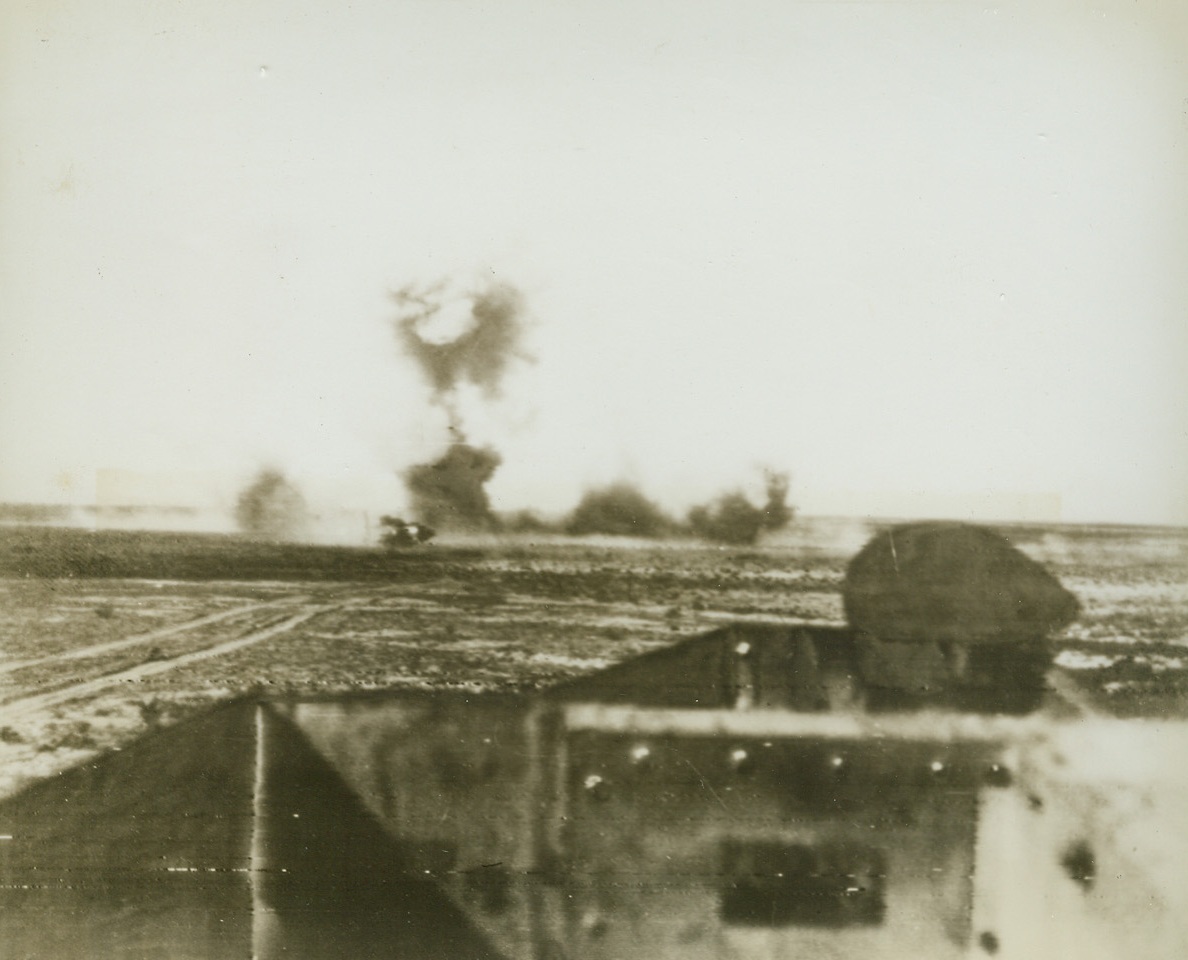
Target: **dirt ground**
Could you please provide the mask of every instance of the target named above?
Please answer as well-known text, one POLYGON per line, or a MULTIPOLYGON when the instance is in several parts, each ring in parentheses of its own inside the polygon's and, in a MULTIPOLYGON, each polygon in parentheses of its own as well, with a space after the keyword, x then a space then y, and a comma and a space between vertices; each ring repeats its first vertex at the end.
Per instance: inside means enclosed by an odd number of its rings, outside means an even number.
MULTIPOLYGON (((394 556, 375 550, 248 545, 227 538, 18 528, 0 530, 0 796, 129 742, 149 729, 175 722, 216 699, 284 692, 326 692, 378 688, 529 690, 587 673, 735 619, 843 621, 840 588, 846 565, 870 527, 804 522, 786 538, 757 549, 722 549, 691 543, 488 541, 427 548, 394 556)), ((1023 550, 1047 564, 1082 601, 1082 617, 1058 639, 1057 666, 1101 712, 1116 715, 1188 716, 1188 531, 1107 527, 1002 527, 1023 550)))

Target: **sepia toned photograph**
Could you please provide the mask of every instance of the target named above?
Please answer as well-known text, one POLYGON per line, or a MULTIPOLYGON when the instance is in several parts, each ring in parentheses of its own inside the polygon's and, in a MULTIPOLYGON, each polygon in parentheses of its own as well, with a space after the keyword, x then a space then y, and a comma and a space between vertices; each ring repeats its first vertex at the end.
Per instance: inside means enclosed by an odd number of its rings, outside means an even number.
POLYGON ((0 960, 1182 960, 1188 956, 1188 7, 1176 0, 743 0, 737 3, 489 0, 14 0, 0 8, 0 960))

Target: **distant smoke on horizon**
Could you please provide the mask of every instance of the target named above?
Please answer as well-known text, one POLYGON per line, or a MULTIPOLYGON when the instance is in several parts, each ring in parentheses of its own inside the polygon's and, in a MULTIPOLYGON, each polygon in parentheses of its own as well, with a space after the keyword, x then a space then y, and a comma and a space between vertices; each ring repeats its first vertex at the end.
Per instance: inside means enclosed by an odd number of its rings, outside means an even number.
POLYGON ((725 493, 706 504, 696 506, 689 510, 684 523, 679 522, 632 484, 621 482, 587 491, 560 527, 564 532, 574 535, 594 534, 651 538, 690 536, 714 542, 741 546, 755 544, 763 533, 776 531, 788 526, 794 515, 794 509, 788 505, 789 476, 768 469, 765 473, 766 501, 758 507, 740 490, 725 493))
POLYGON ((769 470, 765 472, 766 502, 761 506, 756 506, 740 491, 733 491, 722 495, 710 503, 692 508, 688 515, 688 524, 692 533, 701 538, 717 542, 738 545, 749 545, 755 543, 763 532, 781 530, 793 519, 794 511, 787 503, 789 476, 784 473, 769 470))
POLYGON ((485 487, 503 460, 494 448, 473 446, 468 442, 458 403, 458 390, 465 385, 475 386, 487 401, 499 398, 507 371, 516 360, 531 360, 521 345, 524 327, 522 294, 506 283, 493 284, 474 294, 457 294, 443 282, 426 288, 404 287, 393 295, 398 310, 394 325, 401 345, 425 376, 431 391, 430 401, 446 413, 452 440, 443 455, 432 462, 412 466, 402 474, 416 520, 445 530, 490 531, 499 527, 485 487))
POLYGON ((758 506, 741 491, 731 491, 689 511, 682 520, 676 519, 631 484, 621 482, 586 491, 566 518, 555 524, 527 512, 501 518, 492 509, 486 487, 503 461, 494 447, 473 445, 469 440, 461 404, 464 388, 473 388, 487 403, 501 398, 505 378, 518 361, 533 360, 521 345, 525 328, 523 296, 511 285, 495 282, 473 293, 463 293, 445 281, 429 286, 406 286, 392 294, 397 310, 392 324, 401 347, 425 377, 431 404, 446 413, 450 440, 444 451, 431 461, 410 466, 402 474, 414 520, 444 531, 488 532, 522 530, 526 532, 556 531, 574 535, 603 534, 650 538, 689 536, 729 544, 751 545, 765 532, 782 529, 794 515, 787 503, 788 475, 766 470, 766 502, 758 506))
POLYGON ((458 389, 465 384, 476 386, 487 400, 499 398, 505 373, 514 361, 532 359, 521 347, 523 331, 523 298, 516 289, 507 284, 494 284, 476 294, 459 295, 441 283, 428 288, 405 287, 393 294, 398 310, 395 326, 404 350, 418 365, 426 377, 432 390, 432 402, 446 410, 454 429, 463 433, 456 404, 458 389))
POLYGON ((677 525, 663 509, 632 484, 621 482, 604 487, 588 490, 563 524, 564 532, 578 536, 592 534, 654 538, 664 537, 676 531, 677 525))
POLYGON ((235 518, 241 532, 254 539, 270 541, 294 541, 306 538, 310 519, 305 500, 299 489, 278 469, 266 468, 259 472, 254 480, 238 496, 235 512, 235 518))

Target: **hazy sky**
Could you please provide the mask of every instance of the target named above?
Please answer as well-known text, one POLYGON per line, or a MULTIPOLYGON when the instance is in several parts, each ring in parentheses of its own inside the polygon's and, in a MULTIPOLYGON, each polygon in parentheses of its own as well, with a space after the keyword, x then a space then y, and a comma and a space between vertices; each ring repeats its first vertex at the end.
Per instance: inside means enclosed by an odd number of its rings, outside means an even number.
POLYGON ((470 438, 496 445, 505 459, 490 488, 497 507, 565 510, 588 485, 626 477, 675 509, 757 475, 762 464, 793 472, 793 500, 808 511, 1188 523, 1188 27, 1180 0, 969 2, 561 2, 213 0, 9 0, 0 19, 0 500, 224 503, 262 464, 284 468, 316 503, 399 510, 405 497, 396 472, 442 450, 445 419, 394 335, 392 290, 445 278, 466 290, 495 280, 519 288, 532 318, 526 344, 536 360, 510 369, 502 401, 462 398, 470 438))

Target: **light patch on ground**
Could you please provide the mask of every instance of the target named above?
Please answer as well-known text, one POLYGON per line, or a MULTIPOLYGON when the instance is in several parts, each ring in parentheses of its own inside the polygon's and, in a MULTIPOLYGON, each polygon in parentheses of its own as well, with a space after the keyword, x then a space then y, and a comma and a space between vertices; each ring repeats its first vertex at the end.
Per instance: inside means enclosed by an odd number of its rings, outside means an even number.
POLYGON ((593 657, 586 658, 544 653, 537 653, 528 658, 528 662, 546 665, 582 670, 598 670, 605 669, 610 666, 611 662, 603 658, 593 657))
POLYGON ((1055 658, 1055 664, 1063 669, 1078 670, 1103 669, 1111 666, 1118 661, 1121 657, 1094 653, 1090 653, 1074 650, 1064 650, 1055 658))
POLYGON ((335 642, 344 641, 365 641, 369 640, 388 641, 419 636, 417 632, 398 628, 389 628, 376 630, 342 630, 331 633, 322 631, 310 631, 307 635, 311 637, 335 642))

